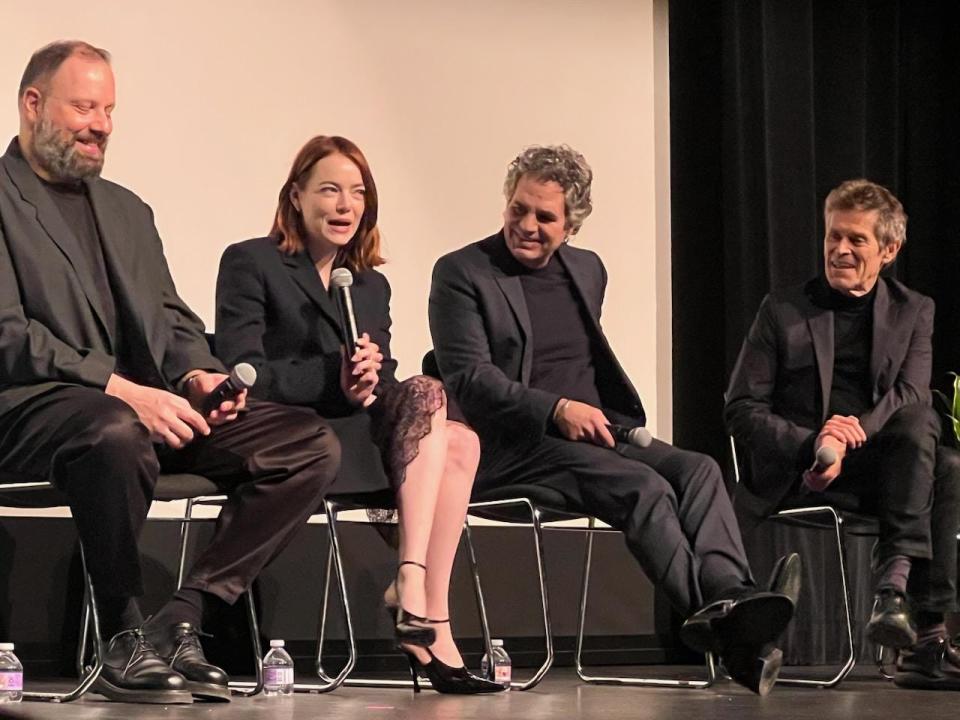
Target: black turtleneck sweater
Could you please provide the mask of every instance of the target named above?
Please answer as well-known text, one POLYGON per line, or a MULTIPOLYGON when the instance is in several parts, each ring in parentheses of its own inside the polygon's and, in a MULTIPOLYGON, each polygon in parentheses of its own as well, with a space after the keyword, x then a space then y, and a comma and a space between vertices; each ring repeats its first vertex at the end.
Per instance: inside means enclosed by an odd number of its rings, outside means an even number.
POLYGON ((834 363, 828 415, 860 416, 873 406, 870 366, 872 339, 874 299, 876 295, 876 286, 866 295, 859 297, 848 296, 833 289, 823 280, 812 297, 817 306, 834 311, 834 363))
POLYGON ((529 314, 532 332, 533 358, 530 386, 598 407, 602 405, 596 385, 593 340, 586 308, 576 295, 572 280, 555 254, 543 269, 532 270, 516 263, 529 314))

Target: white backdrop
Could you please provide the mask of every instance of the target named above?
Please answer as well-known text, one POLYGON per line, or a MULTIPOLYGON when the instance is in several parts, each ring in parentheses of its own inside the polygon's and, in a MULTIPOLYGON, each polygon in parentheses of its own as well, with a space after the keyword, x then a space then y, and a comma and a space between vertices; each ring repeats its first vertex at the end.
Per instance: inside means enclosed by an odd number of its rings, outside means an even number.
POLYGON ((216 267, 224 246, 269 230, 278 191, 296 151, 312 134, 343 134, 358 143, 370 161, 381 195, 381 224, 389 264, 383 268, 393 286, 394 348, 402 376, 415 373, 429 342, 426 307, 431 267, 439 255, 498 230, 503 203, 501 188, 506 164, 526 144, 567 142, 585 154, 595 171, 594 212, 574 242, 599 251, 611 275, 602 323, 647 406, 651 429, 665 438, 670 434, 670 342, 669 211, 666 0, 488 0, 479 3, 442 0, 274 0, 127 2, 46 0, 41 6, 16 0, 0 0, 0 99, 0 138, 17 134, 16 91, 23 68, 33 50, 56 38, 81 38, 112 52, 119 95, 104 175, 138 192, 154 208, 178 290, 207 323, 212 324, 216 267))

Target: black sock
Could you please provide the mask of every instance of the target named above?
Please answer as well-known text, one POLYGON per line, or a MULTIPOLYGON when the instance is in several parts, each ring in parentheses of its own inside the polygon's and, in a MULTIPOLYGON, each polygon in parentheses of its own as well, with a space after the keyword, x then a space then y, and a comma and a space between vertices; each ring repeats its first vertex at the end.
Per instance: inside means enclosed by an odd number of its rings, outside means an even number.
POLYGON ((166 627, 170 625, 181 623, 190 623, 197 630, 201 629, 204 612, 205 598, 208 594, 200 590, 192 588, 180 588, 173 596, 150 620, 150 626, 157 628, 166 627))
POLYGON ((123 596, 117 597, 106 596, 98 599, 98 606, 100 622, 101 637, 108 641, 119 632, 140 626, 144 621, 136 598, 123 596))
POLYGON ((877 591, 886 590, 893 590, 905 596, 907 592, 907 582, 911 567, 911 559, 903 555, 894 555, 881 562, 878 573, 879 578, 876 587, 877 591))

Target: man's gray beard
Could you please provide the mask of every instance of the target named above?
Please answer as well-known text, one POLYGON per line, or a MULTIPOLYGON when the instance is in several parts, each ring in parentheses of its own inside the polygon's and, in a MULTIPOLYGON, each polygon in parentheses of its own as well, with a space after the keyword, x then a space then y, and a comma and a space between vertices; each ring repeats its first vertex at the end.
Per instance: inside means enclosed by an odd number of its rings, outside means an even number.
POLYGON ((33 154, 39 164, 54 180, 63 181, 80 180, 89 177, 97 177, 102 171, 106 141, 102 145, 100 159, 87 157, 78 152, 74 144, 76 137, 74 133, 59 129, 42 117, 35 128, 32 146, 33 154))

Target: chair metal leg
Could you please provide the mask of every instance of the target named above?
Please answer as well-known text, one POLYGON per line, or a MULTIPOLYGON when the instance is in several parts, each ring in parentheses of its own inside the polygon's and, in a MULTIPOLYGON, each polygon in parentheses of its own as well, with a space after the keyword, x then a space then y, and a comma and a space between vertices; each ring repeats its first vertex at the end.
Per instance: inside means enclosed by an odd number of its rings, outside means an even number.
POLYGON ((325 505, 329 544, 328 559, 325 577, 324 595, 320 620, 318 626, 316 670, 318 676, 323 682, 318 684, 298 683, 294 685, 295 692, 316 692, 323 693, 333 691, 349 680, 348 676, 355 666, 357 655, 354 631, 342 561, 337 526, 338 507, 334 501, 326 498, 325 505), (348 654, 347 662, 335 677, 330 677, 323 668, 322 656, 325 637, 327 613, 329 602, 330 577, 331 567, 335 573, 340 592, 340 600, 343 611, 347 638, 348 654))
POLYGON ((247 682, 229 682, 228 685, 232 695, 244 697, 251 697, 260 693, 263 689, 263 657, 259 626, 252 589, 245 592, 245 601, 247 609, 249 631, 251 635, 251 642, 253 647, 255 674, 255 682, 251 684, 247 682))
POLYGON ((818 506, 816 507, 782 511, 778 514, 787 517, 814 514, 828 514, 832 519, 837 552, 843 597, 847 646, 847 659, 834 676, 826 680, 783 677, 782 673, 776 683, 791 686, 800 686, 830 688, 837 686, 852 670, 856 663, 855 631, 846 563, 845 531, 843 518, 831 506, 818 506))
POLYGON ((80 646, 78 650, 78 659, 80 682, 74 689, 66 693, 24 692, 23 699, 29 701, 67 703, 77 699, 86 693, 99 676, 103 666, 103 646, 100 633, 99 615, 92 580, 88 571, 83 544, 79 543, 85 586, 83 608, 81 615, 81 631, 80 646), (92 624, 93 665, 83 667, 88 628, 92 624))
POLYGON ((590 576, 592 564, 592 553, 594 538, 596 531, 596 519, 590 516, 585 547, 585 555, 582 585, 579 605, 575 663, 578 676, 585 682, 592 684, 610 685, 702 689, 711 687, 716 679, 716 670, 714 660, 710 652, 705 655, 707 678, 703 680, 692 680, 661 678, 649 678, 588 675, 585 671, 582 660, 590 576))
MULTIPOLYGON (((525 505, 530 513, 538 575, 545 643, 545 660, 530 679, 524 681, 511 682, 511 688, 523 691, 531 689, 537 685, 552 666, 555 658, 549 608, 548 593, 544 561, 543 536, 541 521, 541 511, 527 498, 513 498, 501 500, 476 502, 470 504, 469 509, 479 509, 519 505, 525 505)), ((489 642, 490 631, 486 616, 485 604, 481 609, 481 621, 485 632, 484 640, 485 644, 489 642)), ((491 647, 487 644, 487 652, 491 653, 491 647)), ((479 584, 479 575, 475 580, 479 584)))
MULTIPOLYGON (((475 597, 479 617, 484 648, 487 657, 493 657, 493 650, 492 641, 485 601, 480 580, 479 569, 474 546, 472 540, 472 532, 468 516, 464 522, 464 533, 466 541, 475 597)), ((489 664, 488 679, 492 680, 493 663, 489 664)))
POLYGON ((180 524, 180 538, 178 562, 177 585, 178 591, 181 587, 185 576, 186 562, 186 555, 187 551, 194 504, 194 499, 188 498, 186 501, 186 505, 183 518, 180 524))

